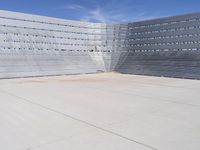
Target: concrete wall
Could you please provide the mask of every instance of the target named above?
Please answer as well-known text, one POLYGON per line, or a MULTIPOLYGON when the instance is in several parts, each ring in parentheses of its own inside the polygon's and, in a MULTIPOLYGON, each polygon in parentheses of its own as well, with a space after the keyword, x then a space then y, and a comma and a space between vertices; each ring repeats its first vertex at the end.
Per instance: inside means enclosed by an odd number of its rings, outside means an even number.
POLYGON ((106 71, 106 65, 102 58, 105 54, 107 50, 102 44, 101 36, 102 32, 101 28, 107 27, 103 24, 97 24, 82 22, 65 20, 24 14, 20 13, 16 13, 5 11, 0 11, 0 78, 7 78, 18 77, 33 76, 54 75, 67 74, 94 73, 100 71, 106 71))
POLYGON ((200 13, 166 18, 147 21, 133 23, 111 24, 92 23, 59 19, 25 14, 6 11, 0 11, 0 78, 54 75, 69 74, 94 73, 104 71, 117 71, 123 73, 150 75, 191 78, 195 78, 200 79, 200 60, 199 56, 200 48, 200 13))
POLYGON ((116 71, 123 73, 149 75, 164 76, 186 78, 193 78, 200 79, 200 12, 195 14, 185 15, 179 16, 140 22, 132 23, 128 23, 128 30, 126 38, 126 50, 128 50, 128 54, 126 54, 126 59, 122 59, 124 60, 116 69, 116 71))

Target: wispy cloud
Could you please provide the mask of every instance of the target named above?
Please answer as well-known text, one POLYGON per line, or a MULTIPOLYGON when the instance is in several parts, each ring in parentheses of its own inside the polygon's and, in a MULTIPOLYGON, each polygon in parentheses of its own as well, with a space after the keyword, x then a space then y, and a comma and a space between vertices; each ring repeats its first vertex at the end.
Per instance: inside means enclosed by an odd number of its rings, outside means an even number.
POLYGON ((97 9, 92 10, 88 10, 87 12, 88 13, 84 15, 79 19, 82 21, 91 21, 104 23, 108 22, 109 19, 108 18, 109 16, 103 12, 101 8, 99 7, 95 8, 97 9))
POLYGON ((122 22, 131 22, 145 20, 153 19, 159 17, 159 14, 157 13, 150 15, 148 13, 144 12, 131 13, 131 14, 124 12, 123 11, 119 12, 119 10, 113 11, 115 10, 105 10, 102 8, 98 6, 98 7, 92 10, 88 10, 86 15, 81 16, 80 20, 83 21, 107 23, 122 22))
POLYGON ((68 4, 62 7, 63 10, 74 10, 77 14, 77 10, 79 13, 77 17, 78 20, 84 21, 95 22, 105 23, 124 22, 131 22, 144 20, 157 18, 161 16, 159 14, 158 12, 150 13, 143 11, 140 7, 142 6, 133 6, 130 2, 125 1, 117 3, 116 2, 115 0, 111 0, 110 3, 108 3, 102 6, 96 1, 95 5, 91 7, 87 6, 87 7, 82 5, 74 4, 68 4))
POLYGON ((57 7, 58 9, 67 10, 77 10, 84 9, 84 7, 80 5, 76 4, 67 4, 69 5, 60 6, 62 7, 57 7))

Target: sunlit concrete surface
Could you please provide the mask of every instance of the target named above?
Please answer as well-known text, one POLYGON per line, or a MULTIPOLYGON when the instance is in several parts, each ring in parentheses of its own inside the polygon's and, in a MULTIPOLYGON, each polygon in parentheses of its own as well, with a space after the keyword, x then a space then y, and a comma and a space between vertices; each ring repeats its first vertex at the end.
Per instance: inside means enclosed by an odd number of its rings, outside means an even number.
POLYGON ((153 77, 130 75, 125 75, 114 73, 102 73, 102 74, 58 76, 54 77, 47 77, 0 80, 0 149, 3 150, 153 150, 200 150, 200 81, 196 80, 178 79, 158 77, 153 77))

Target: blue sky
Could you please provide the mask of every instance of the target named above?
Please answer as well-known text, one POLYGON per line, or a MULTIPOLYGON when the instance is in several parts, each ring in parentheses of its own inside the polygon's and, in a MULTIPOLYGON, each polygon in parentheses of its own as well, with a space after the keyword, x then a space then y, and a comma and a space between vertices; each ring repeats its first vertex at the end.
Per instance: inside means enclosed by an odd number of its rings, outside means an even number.
POLYGON ((143 20, 163 17, 176 15, 196 12, 200 12, 200 0, 0 0, 0 9, 27 13, 47 16, 67 19, 80 20, 85 21, 110 23, 113 22, 131 22, 143 20))

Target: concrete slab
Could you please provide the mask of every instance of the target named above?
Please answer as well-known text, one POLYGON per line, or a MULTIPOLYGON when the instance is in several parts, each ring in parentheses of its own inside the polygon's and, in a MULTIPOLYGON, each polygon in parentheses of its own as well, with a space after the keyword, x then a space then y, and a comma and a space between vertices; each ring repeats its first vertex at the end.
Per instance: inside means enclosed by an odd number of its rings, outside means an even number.
POLYGON ((116 73, 103 73, 101 74, 57 76, 47 77, 16 79, 0 80, 0 146, 2 150, 64 150, 68 149, 75 150, 81 149, 110 150, 150 150, 154 149, 161 150, 200 150, 200 119, 198 119, 200 114, 200 81, 196 80, 165 78, 118 74, 116 73))

